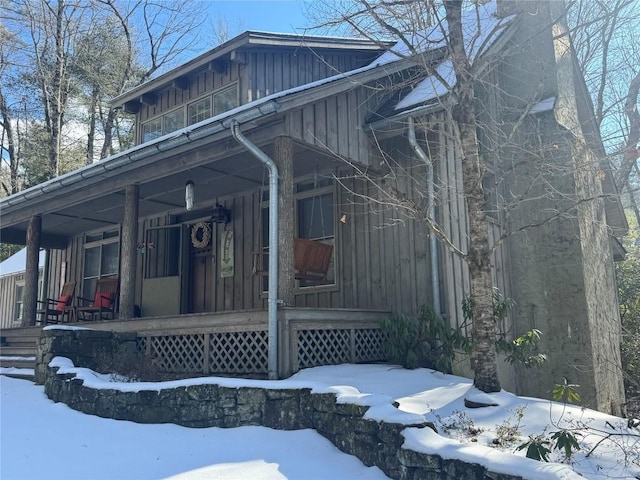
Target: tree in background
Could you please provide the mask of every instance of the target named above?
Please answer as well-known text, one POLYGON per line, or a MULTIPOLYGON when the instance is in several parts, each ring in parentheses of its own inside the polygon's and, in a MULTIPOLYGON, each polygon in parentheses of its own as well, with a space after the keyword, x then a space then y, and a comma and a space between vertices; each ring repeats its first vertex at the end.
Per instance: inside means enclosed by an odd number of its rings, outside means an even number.
POLYGON ((203 19, 195 3, 146 0, 131 2, 124 0, 0 0, 4 10, 0 42, 2 60, 0 95, 0 109, 3 139, 3 157, 16 181, 4 187, 5 193, 14 193, 24 186, 48 179, 77 167, 76 160, 81 149, 84 163, 90 163, 131 145, 131 123, 123 114, 110 108, 110 99, 147 80, 156 73, 172 66, 194 42, 198 28, 203 19), (42 148, 35 149, 35 142, 44 144, 47 162, 42 163, 42 148), (30 179, 23 185, 19 179, 27 173, 30 179), (21 142, 30 146, 26 149, 22 148, 21 142))
POLYGON ((640 190, 640 168, 637 161, 640 156, 640 114, 639 110, 640 74, 640 37, 637 32, 640 21, 640 3, 635 0, 615 0, 610 2, 596 1, 571 2, 568 11, 568 21, 571 27, 573 41, 578 59, 579 67, 583 74, 594 105, 594 113, 602 134, 604 145, 611 157, 618 189, 636 217, 636 221, 640 221, 640 211, 637 198, 640 190))
POLYGON ((623 245, 627 251, 627 258, 615 266, 618 280, 618 289, 623 332, 623 336, 621 344, 622 360, 626 393, 628 398, 640 395, 640 240, 639 227, 634 215, 628 209, 627 216, 630 226, 630 234, 623 241, 623 245))

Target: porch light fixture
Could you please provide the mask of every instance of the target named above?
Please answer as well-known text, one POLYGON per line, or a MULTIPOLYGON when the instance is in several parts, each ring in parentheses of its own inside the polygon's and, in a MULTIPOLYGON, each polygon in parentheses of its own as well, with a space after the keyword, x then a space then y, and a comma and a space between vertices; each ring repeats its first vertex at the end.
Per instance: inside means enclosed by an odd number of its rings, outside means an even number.
POLYGON ((185 198, 186 210, 190 212, 193 208, 194 202, 194 185, 193 181, 189 180, 186 182, 185 189, 185 198))
POLYGON ((222 205, 217 204, 213 209, 211 218, 213 223, 224 223, 226 224, 230 222, 230 218, 231 214, 230 210, 226 209, 222 205))

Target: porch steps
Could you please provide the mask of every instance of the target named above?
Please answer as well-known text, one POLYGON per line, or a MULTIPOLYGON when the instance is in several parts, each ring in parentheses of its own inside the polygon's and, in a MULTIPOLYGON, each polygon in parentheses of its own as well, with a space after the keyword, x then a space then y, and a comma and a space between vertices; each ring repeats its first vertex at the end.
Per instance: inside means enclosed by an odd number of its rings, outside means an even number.
POLYGON ((0 332, 0 374, 12 377, 30 380, 34 380, 35 359, 38 339, 40 335, 41 327, 26 327, 28 328, 2 329, 0 332))

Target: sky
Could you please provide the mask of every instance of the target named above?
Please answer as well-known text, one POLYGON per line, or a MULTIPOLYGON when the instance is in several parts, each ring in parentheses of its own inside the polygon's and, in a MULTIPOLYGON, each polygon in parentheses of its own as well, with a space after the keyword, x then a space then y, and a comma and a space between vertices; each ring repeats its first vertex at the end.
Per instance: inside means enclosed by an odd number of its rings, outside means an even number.
MULTIPOLYGON (((208 377, 163 383, 118 383, 110 381, 109 376, 74 367, 68 359, 57 357, 53 361, 64 373, 74 373, 92 388, 121 390, 158 389, 200 383, 281 388, 307 386, 315 392, 335 392, 339 401, 370 406, 364 418, 397 423, 432 421, 438 429, 439 435, 428 428, 408 428, 403 431, 406 448, 483 465, 496 472, 519 475, 531 480, 633 478, 640 474, 640 431, 628 429, 625 420, 598 412, 536 399, 519 397, 503 391, 491 396, 497 407, 465 409, 464 397, 480 401, 483 394, 474 389, 469 379, 423 369, 408 370, 388 365, 342 365, 318 367, 302 370, 289 379, 275 382, 208 377), (524 452, 515 449, 531 435, 549 435, 560 427, 576 429, 581 448, 568 462, 557 450, 550 455, 551 464, 524 458, 524 452), (500 425, 516 427, 516 438, 499 448, 494 443, 500 425), (588 457, 587 452, 610 432, 622 434, 605 441, 588 457), (468 434, 468 425, 474 426, 475 435, 468 434), (588 424, 591 430, 579 429, 588 424)), ((344 454, 313 430, 283 432, 261 427, 193 429, 170 424, 152 425, 106 419, 80 413, 47 399, 42 388, 28 381, 0 376, 0 476, 3 480, 26 479, 119 479, 166 478, 184 480, 211 478, 240 480, 281 479, 387 479, 378 468, 365 467, 357 458, 344 454)))
POLYGON ((304 33, 304 28, 312 24, 304 16, 303 10, 305 1, 297 0, 205 0, 209 6, 208 10, 211 17, 215 19, 217 14, 227 19, 233 29, 239 24, 245 27, 241 30, 259 30, 280 33, 304 33))

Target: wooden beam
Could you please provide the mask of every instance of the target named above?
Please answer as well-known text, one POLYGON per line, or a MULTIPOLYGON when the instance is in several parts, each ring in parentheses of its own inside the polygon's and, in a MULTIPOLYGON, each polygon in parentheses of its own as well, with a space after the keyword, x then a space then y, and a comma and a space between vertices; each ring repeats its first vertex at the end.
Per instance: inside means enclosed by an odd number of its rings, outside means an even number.
MULTIPOLYGON (((41 232, 40 247, 42 248, 65 249, 68 245, 68 237, 63 235, 41 232)), ((25 230, 9 228, 7 229, 3 229, 1 233, 2 242, 5 243, 17 245, 27 245, 27 234, 25 230)))
POLYGON ((220 59, 213 60, 210 64, 210 69, 214 72, 219 74, 223 74, 226 70, 227 61, 223 59, 219 58, 220 59))
POLYGON ((279 252, 279 260, 278 264, 279 272, 278 282, 279 286, 278 299, 282 301, 284 306, 295 306, 295 276, 294 253, 295 221, 291 214, 295 211, 293 185, 293 143, 290 136, 279 136, 275 138, 274 155, 274 162, 278 168, 279 184, 278 192, 279 196, 278 203, 279 214, 278 218, 279 252))
POLYGON ((119 318, 123 320, 134 318, 135 306, 135 295, 137 254, 138 228, 139 192, 139 185, 127 185, 125 188, 125 201, 122 228, 121 251, 120 286, 119 303, 119 318))
POLYGON ((140 102, 136 100, 131 100, 133 101, 126 102, 123 107, 125 112, 131 114, 135 114, 139 112, 141 106, 140 102))
POLYGON ((172 83, 172 87, 185 91, 183 90, 188 90, 190 85, 189 78, 187 77, 179 77, 175 79, 174 79, 172 83))
POLYGON ((31 217, 28 225, 26 238, 27 248, 26 258, 25 281, 23 300, 23 308, 22 327, 35 326, 38 295, 38 290, 39 256, 41 233, 42 219, 38 214, 31 217))
POLYGON ((141 95, 140 99, 142 104, 148 105, 151 106, 155 105, 157 100, 157 96, 154 93, 150 92, 149 93, 145 93, 141 95))

